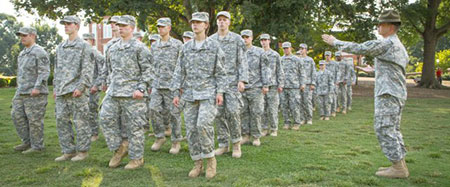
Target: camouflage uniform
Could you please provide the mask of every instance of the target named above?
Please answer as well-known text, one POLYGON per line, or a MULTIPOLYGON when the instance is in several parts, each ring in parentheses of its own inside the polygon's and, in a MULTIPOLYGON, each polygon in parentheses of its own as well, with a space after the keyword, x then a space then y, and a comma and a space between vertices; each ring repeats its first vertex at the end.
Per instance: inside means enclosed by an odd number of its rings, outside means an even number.
POLYGON ((375 57, 375 105, 375 113, 374 128, 381 147, 385 155, 390 161, 395 162, 402 160, 406 154, 406 150, 400 130, 400 126, 401 116, 407 97, 405 73, 405 68, 409 58, 406 50, 396 34, 383 39, 367 41, 361 44, 336 40, 333 44, 342 51, 375 57))
POLYGON ((264 50, 259 47, 253 46, 246 51, 246 55, 249 69, 249 80, 242 95, 243 96, 244 106, 241 112, 242 135, 250 135, 256 138, 260 138, 262 131, 261 122, 264 111, 264 95, 262 92, 262 88, 268 88, 270 79, 270 65, 266 55, 264 55, 264 50))
POLYGON ((328 117, 330 116, 331 106, 331 100, 330 94, 332 90, 334 83, 334 77, 333 77, 331 72, 326 69, 324 70, 319 70, 316 75, 316 87, 315 91, 317 95, 318 103, 319 108, 321 117, 328 117))
POLYGON ((281 58, 281 62, 285 75, 285 79, 284 88, 280 98, 281 104, 281 109, 283 116, 285 125, 296 125, 300 125, 302 118, 302 112, 300 109, 301 100, 300 87, 305 85, 300 81, 306 79, 304 70, 302 67, 302 60, 296 56, 292 55, 285 55, 281 58), (291 117, 293 118, 293 123, 290 121, 291 117))
POLYGON ((335 113, 337 108, 337 78, 340 76, 340 74, 338 65, 339 64, 332 60, 331 61, 327 61, 326 68, 333 74, 334 80, 334 85, 330 94, 331 100, 331 113, 335 113))
POLYGON ((98 50, 96 50, 94 46, 92 50, 91 60, 94 65, 93 84, 92 86, 94 86, 98 88, 100 90, 95 93, 91 93, 89 90, 89 123, 91 127, 92 135, 98 135, 98 126, 99 128, 98 122, 98 113, 99 105, 100 91, 103 80, 101 79, 103 78, 100 74, 102 70, 105 60, 105 58, 100 54, 98 50))
POLYGON ((171 138, 172 142, 178 142, 182 140, 181 127, 181 108, 176 107, 172 104, 173 96, 172 92, 169 89, 173 74, 175 69, 181 46, 184 44, 180 41, 171 37, 167 42, 163 42, 161 39, 156 41, 152 46, 151 53, 154 59, 152 64, 154 73, 153 74, 154 78, 152 85, 151 101, 149 106, 151 117, 154 120, 152 124, 155 135, 158 138, 165 138, 164 132, 166 128, 166 124, 170 124, 172 131, 171 138))
POLYGON ((82 152, 89 151, 90 145, 91 129, 89 123, 89 100, 88 91, 92 84, 92 79, 94 68, 94 64, 90 61, 92 53, 92 47, 87 43, 78 37, 72 41, 66 40, 59 45, 56 50, 56 57, 54 71, 54 88, 53 92, 56 94, 55 109, 56 120, 60 145, 64 154, 69 154, 74 153, 77 151, 82 152), (80 97, 72 97, 74 90, 78 90, 82 93, 80 97), (72 124, 75 125, 76 133, 76 147, 74 143, 74 133, 72 128, 72 124), (73 119, 73 124, 71 121, 71 116, 73 119))
POLYGON ((246 48, 243 40, 237 33, 229 31, 226 36, 222 38, 216 33, 208 38, 218 41, 221 48, 225 55, 224 67, 227 73, 227 89, 224 94, 224 104, 218 107, 218 113, 217 120, 215 121, 217 129, 217 136, 219 147, 229 147, 229 138, 233 144, 241 141, 241 126, 240 111, 243 105, 242 96, 237 87, 239 81, 246 83, 248 82, 248 66, 245 54, 246 48))
MULTIPOLYGON (((152 57, 147 47, 141 42, 133 38, 127 42, 119 41, 110 47, 108 57, 105 61, 111 66, 111 71, 109 75, 110 84, 105 97, 103 100, 103 105, 100 112, 100 123, 108 146, 111 151, 116 151, 119 147, 123 139, 121 135, 122 128, 126 129, 129 145, 129 152, 130 159, 134 160, 143 158, 144 150, 144 131, 143 126, 148 123, 147 116, 147 100, 144 98, 147 97, 146 91, 151 81, 151 63, 152 57), (145 94, 143 99, 136 99, 132 98, 133 93, 138 90, 145 94), (129 120, 122 121, 121 128, 117 121, 123 116, 129 120)), ((132 24, 134 19, 132 16, 122 16, 119 23, 124 24, 132 24)))
POLYGON ((348 66, 349 70, 350 73, 348 74, 347 81, 347 91, 346 95, 347 99, 347 108, 350 109, 351 109, 352 101, 352 94, 353 94, 352 90, 352 86, 355 82, 356 84, 356 73, 354 69, 353 58, 346 58, 345 60, 348 66))
POLYGON ((303 61, 302 68, 304 69, 305 73, 305 78, 302 82, 306 85, 305 89, 301 92, 301 109, 303 113, 303 120, 306 121, 312 121, 313 115, 313 106, 312 104, 313 90, 310 89, 311 86, 315 86, 316 67, 314 61, 311 57, 307 56, 305 57, 300 57, 303 61))
POLYGON ((47 80, 50 73, 49 58, 47 52, 40 46, 36 44, 28 48, 24 48, 18 56, 18 62, 17 87, 15 95, 12 101, 12 106, 11 115, 17 132, 23 143, 26 144, 31 145, 31 148, 38 150, 44 148, 44 117, 46 109, 48 91, 47 80), (30 96, 32 89, 38 89, 41 93, 37 96, 30 96))
POLYGON ((180 93, 179 90, 183 84, 185 89, 181 97, 184 101, 184 115, 187 135, 187 139, 191 158, 195 161, 206 158, 210 158, 214 157, 214 130, 213 123, 217 113, 217 109, 215 101, 216 94, 224 94, 227 82, 226 72, 224 68, 225 55, 221 49, 219 43, 213 39, 207 38, 199 48, 196 47, 196 41, 192 40, 183 45, 181 49, 176 69, 172 80, 171 89, 174 95, 178 97, 180 93))
POLYGON ((342 60, 337 62, 338 66, 339 76, 337 79, 338 84, 337 89, 338 96, 337 99, 338 103, 337 108, 338 106, 341 110, 342 111, 346 111, 347 107, 347 85, 346 85, 348 82, 347 78, 349 77, 349 72, 350 74, 349 68, 346 62, 342 60))
POLYGON ((278 130, 278 123, 279 97, 278 88, 284 88, 284 81, 285 77, 281 61, 280 55, 275 51, 271 49, 265 51, 264 54, 267 58, 264 58, 269 61, 263 64, 269 64, 270 75, 269 88, 269 92, 265 96, 264 116, 263 129, 278 130))

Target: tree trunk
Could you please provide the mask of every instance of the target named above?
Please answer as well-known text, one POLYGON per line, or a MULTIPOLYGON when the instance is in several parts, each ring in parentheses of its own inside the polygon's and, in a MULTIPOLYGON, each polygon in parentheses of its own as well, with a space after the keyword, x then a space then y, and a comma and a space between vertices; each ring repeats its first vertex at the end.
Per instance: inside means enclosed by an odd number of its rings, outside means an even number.
POLYGON ((424 60, 421 80, 419 86, 429 88, 441 88, 441 87, 438 81, 436 80, 435 75, 435 50, 437 39, 436 34, 427 32, 425 32, 424 35, 424 53, 423 51, 424 60))

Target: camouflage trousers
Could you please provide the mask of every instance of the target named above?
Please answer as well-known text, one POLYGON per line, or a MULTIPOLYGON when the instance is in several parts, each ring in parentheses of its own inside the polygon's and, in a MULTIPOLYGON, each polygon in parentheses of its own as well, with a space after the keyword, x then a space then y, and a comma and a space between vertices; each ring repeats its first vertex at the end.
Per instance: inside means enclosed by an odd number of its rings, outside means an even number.
POLYGON ((228 147, 230 139, 233 144, 241 141, 242 138, 241 133, 241 125, 240 110, 242 109, 243 105, 242 97, 241 93, 236 91, 237 92, 228 92, 223 94, 224 102, 223 100, 223 105, 217 107, 218 111, 217 116, 215 122, 217 130, 217 138, 219 147, 228 147))
POLYGON ((320 112, 320 116, 323 117, 328 117, 330 116, 331 106, 331 100, 330 95, 326 94, 328 95, 319 95, 317 96, 318 104, 320 112))
POLYGON ((405 146, 402 135, 400 131, 400 124, 402 112, 403 108, 405 104, 405 101, 390 95, 386 94, 384 95, 375 97, 375 113, 374 128, 381 148, 385 155, 391 162, 398 161, 404 158, 406 154, 405 146))
POLYGON ((47 94, 41 94, 37 96, 33 97, 29 95, 20 95, 16 93, 12 101, 12 105, 11 116, 18 135, 21 139, 24 144, 30 144, 33 149, 40 149, 44 148, 44 118, 48 101, 47 100, 47 94))
POLYGON ((262 129, 278 130, 278 124, 279 120, 278 120, 279 100, 279 94, 275 85, 274 87, 270 87, 269 91, 264 97, 265 102, 264 107, 264 113, 263 120, 264 120, 262 124, 263 125, 262 129))
POLYGON ((57 96, 55 102, 55 109, 56 123, 58 131, 59 141, 62 153, 67 154, 78 152, 84 152, 89 150, 90 146, 91 128, 89 124, 89 99, 87 93, 83 93, 81 96, 76 98, 72 97, 72 93, 60 96, 57 96), (76 145, 74 142, 74 135, 72 124, 74 125, 76 133, 76 145), (70 121, 72 117, 73 121, 70 121))
POLYGON ((352 89, 352 85, 350 84, 349 86, 347 83, 347 90, 346 94, 347 98, 347 108, 351 108, 352 104, 352 93, 353 95, 352 89))
POLYGON ((214 128, 213 124, 217 113, 217 107, 216 109, 215 99, 209 99, 209 100, 185 101, 184 110, 184 115, 186 128, 187 138, 189 148, 190 156, 194 161, 206 158, 210 158, 214 157, 214 145, 215 147, 214 138, 214 128))
POLYGON ((287 125, 299 125, 301 122, 302 117, 302 113, 300 109, 300 104, 301 100, 300 89, 296 88, 285 88, 281 94, 280 100, 281 102, 281 109, 284 120, 284 124, 287 125), (293 118, 293 122, 292 124, 291 117, 293 118))
POLYGON ((262 88, 251 88, 245 90, 242 95, 244 105, 241 111, 242 134, 243 135, 250 135, 255 138, 260 138, 262 135, 262 118, 264 111, 264 95, 262 92, 262 88))
POLYGON ((161 138, 165 137, 164 132, 166 128, 167 119, 168 117, 168 122, 172 130, 171 139, 172 142, 180 142, 183 138, 181 132, 181 108, 175 107, 172 102, 174 98, 172 92, 168 89, 153 89, 152 91, 150 105, 150 113, 154 123, 152 123, 153 130, 157 138, 161 138))
POLYGON ((342 83, 340 83, 338 87, 338 98, 337 96, 338 105, 337 108, 338 106, 341 110, 342 111, 347 109, 347 85, 345 85, 342 83))
POLYGON ((103 101, 102 107, 100 111, 100 124, 108 146, 111 151, 117 150, 123 140, 121 133, 124 127, 126 130, 129 143, 129 148, 128 153, 131 159, 139 159, 144 157, 144 131, 143 126, 148 123, 146 115, 147 111, 147 99, 134 99, 130 97, 113 97, 106 95, 103 101), (122 120, 126 118, 126 122, 122 120), (117 122, 121 119, 121 123, 117 122), (123 126, 121 130, 120 124, 123 126))
POLYGON ((91 92, 89 95, 89 123, 91 128, 92 134, 93 135, 98 135, 98 129, 99 127, 98 122, 98 118, 99 100, 100 96, 99 92, 97 92, 93 94, 91 92))
POLYGON ((312 102, 313 92, 310 88, 311 85, 306 85, 305 89, 302 91, 301 92, 301 110, 303 113, 302 118, 303 116, 302 120, 307 121, 312 120, 313 116, 313 106, 312 102))
POLYGON ((335 84, 334 88, 330 89, 333 91, 330 92, 331 102, 331 113, 335 113, 336 112, 338 103, 337 102, 337 87, 335 84))

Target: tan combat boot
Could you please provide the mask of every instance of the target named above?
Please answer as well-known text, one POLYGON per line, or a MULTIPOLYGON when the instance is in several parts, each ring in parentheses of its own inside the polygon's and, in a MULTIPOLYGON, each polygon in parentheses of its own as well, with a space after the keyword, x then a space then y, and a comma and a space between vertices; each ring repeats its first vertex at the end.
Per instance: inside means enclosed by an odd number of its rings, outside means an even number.
POLYGON ((261 144, 260 139, 258 138, 254 138, 253 142, 251 143, 255 146, 260 146, 261 144))
POLYGON ((157 139, 154 143, 151 148, 152 151, 158 151, 164 143, 165 143, 166 139, 165 137, 161 138, 157 138, 157 139))
POLYGON ((303 125, 307 122, 304 120, 302 120, 300 124, 301 125, 303 125))
POLYGON ((201 159, 196 161, 195 161, 193 169, 190 171, 188 176, 192 178, 195 178, 199 176, 203 171, 203 160, 201 159))
POLYGON ((216 156, 219 156, 224 154, 225 153, 229 152, 229 147, 228 146, 226 147, 220 147, 214 151, 216 156))
POLYGON ((346 115, 344 114, 347 114, 347 112, 348 111, 344 110, 343 109, 342 114, 346 115))
POLYGON ((14 149, 16 151, 24 151, 29 149, 30 148, 31 148, 30 144, 26 144, 22 143, 22 144, 15 146, 14 149))
POLYGON ((299 124, 295 124, 291 129, 295 131, 298 131, 300 127, 300 125, 299 124))
POLYGON ((77 162, 75 161, 81 161, 87 158, 88 156, 88 152, 86 151, 84 152, 78 152, 76 156, 72 158, 71 157, 71 161, 77 162))
POLYGON ((211 157, 213 158, 208 158, 207 160, 206 177, 206 178, 210 179, 213 178, 216 174, 217 161, 216 161, 215 157, 211 157))
POLYGON ((326 118, 322 116, 322 117, 319 118, 319 120, 324 120, 326 118))
POLYGON ((115 168, 119 166, 121 161, 124 157, 128 155, 128 150, 129 142, 127 140, 123 140, 119 148, 115 151, 115 153, 111 159, 109 163, 109 167, 111 168, 115 168))
POLYGON ((394 164, 390 167, 386 169, 377 171, 376 174, 378 176, 390 178, 406 178, 409 176, 409 172, 405 162, 403 158, 402 160, 395 162, 392 163, 394 164))
POLYGON ((307 123, 308 125, 312 125, 312 123, 313 125, 312 120, 308 120, 307 123))
POLYGON ((326 121, 330 120, 329 117, 325 117, 324 120, 326 121))
POLYGON ((178 154, 180 150, 180 142, 172 142, 172 146, 170 150, 169 151, 170 154, 178 154))
POLYGON ((338 113, 340 112, 340 108, 338 107, 336 110, 337 114, 338 113))
POLYGON ((267 136, 268 132, 268 130, 266 129, 262 131, 261 134, 263 136, 267 136))
POLYGON ((144 164, 144 159, 142 158, 140 159, 136 159, 130 160, 128 164, 126 165, 124 169, 129 170, 136 169, 143 166, 144 164))
POLYGON ((93 142, 97 141, 99 137, 97 136, 99 135, 95 135, 91 136, 91 140, 90 138, 91 142, 93 142))
POLYGON ((240 142, 241 145, 244 144, 248 143, 250 140, 250 136, 248 135, 244 135, 241 141, 240 142))
POLYGON ((270 136, 275 137, 277 136, 277 130, 272 130, 272 133, 271 131, 270 136))
POLYGON ((164 133, 166 137, 167 136, 171 136, 171 133, 172 131, 170 127, 166 129, 164 133))
POLYGON ((74 153, 70 153, 72 154, 64 154, 61 156, 56 158, 55 160, 56 162, 65 161, 70 159, 76 156, 76 154, 74 153))
POLYGON ((242 154, 240 144, 240 142, 236 142, 238 143, 234 143, 233 146, 232 157, 235 158, 240 158, 242 154))
POLYGON ((336 117, 336 113, 334 111, 331 115, 332 117, 336 117))

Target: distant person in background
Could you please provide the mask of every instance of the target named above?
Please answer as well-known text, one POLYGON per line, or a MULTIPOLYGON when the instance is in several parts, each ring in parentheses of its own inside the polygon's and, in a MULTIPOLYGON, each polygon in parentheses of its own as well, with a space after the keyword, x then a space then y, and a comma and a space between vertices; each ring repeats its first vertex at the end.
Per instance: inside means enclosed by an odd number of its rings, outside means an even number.
POLYGON ((442 72, 441 68, 438 67, 436 73, 437 80, 438 80, 441 85, 442 85, 442 72))

